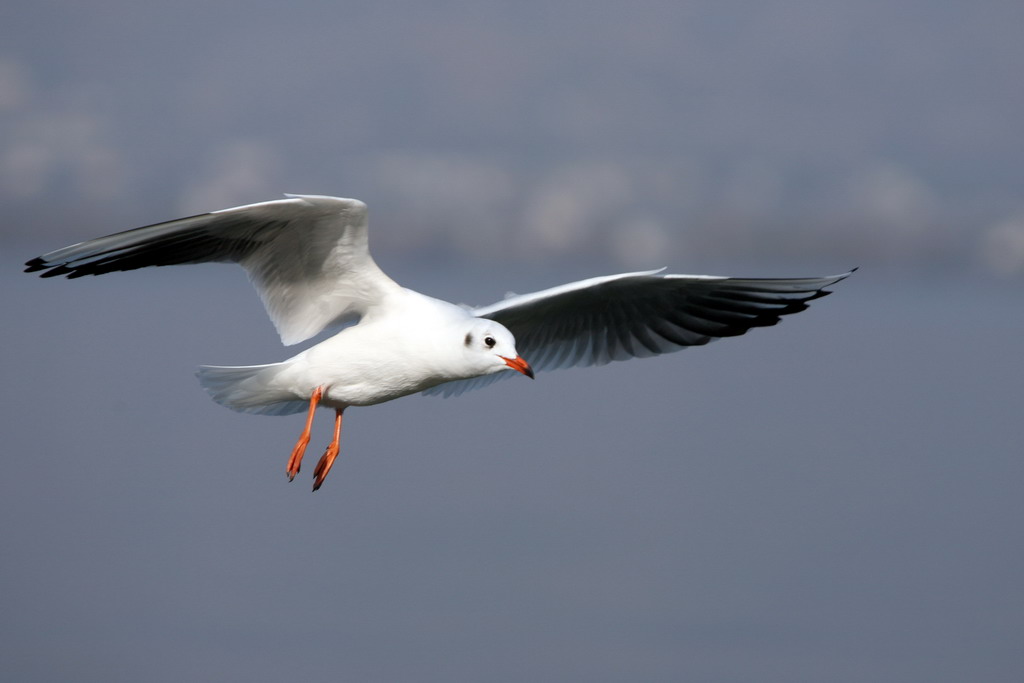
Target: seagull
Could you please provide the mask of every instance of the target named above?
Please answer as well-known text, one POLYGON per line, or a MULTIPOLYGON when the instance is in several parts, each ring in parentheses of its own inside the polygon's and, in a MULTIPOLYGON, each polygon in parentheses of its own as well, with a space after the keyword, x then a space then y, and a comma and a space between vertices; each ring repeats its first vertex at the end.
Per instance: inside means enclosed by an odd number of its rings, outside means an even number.
POLYGON ((534 372, 653 356, 747 332, 750 328, 775 325, 781 316, 805 310, 808 302, 831 293, 824 290, 857 270, 827 277, 756 279, 662 273, 663 269, 596 277, 506 299, 475 309, 446 302, 400 286, 379 268, 369 253, 367 207, 359 200, 326 196, 285 194, 285 198, 226 209, 124 231, 55 250, 26 262, 25 272, 41 272, 41 277, 79 277, 148 267, 209 262, 234 262, 245 268, 285 346, 297 344, 341 324, 341 331, 282 362, 248 366, 200 366, 196 377, 215 402, 240 412, 273 415, 307 412, 305 426, 288 459, 286 473, 290 482, 299 473, 318 405, 335 410, 333 437, 314 470, 313 492, 320 488, 338 456, 343 413, 348 407, 374 405, 415 393, 453 395, 517 373, 533 379, 534 372))

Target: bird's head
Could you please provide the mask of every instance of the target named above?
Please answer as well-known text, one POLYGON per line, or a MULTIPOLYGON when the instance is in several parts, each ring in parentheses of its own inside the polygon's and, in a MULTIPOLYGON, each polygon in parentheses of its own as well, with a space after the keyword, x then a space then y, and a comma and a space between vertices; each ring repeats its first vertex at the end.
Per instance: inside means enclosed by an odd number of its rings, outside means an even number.
POLYGON ((515 347, 515 340, 511 332, 501 324, 487 319, 475 318, 466 327, 462 340, 464 356, 475 371, 475 376, 490 374, 511 368, 532 379, 535 375, 528 362, 519 355, 515 347))

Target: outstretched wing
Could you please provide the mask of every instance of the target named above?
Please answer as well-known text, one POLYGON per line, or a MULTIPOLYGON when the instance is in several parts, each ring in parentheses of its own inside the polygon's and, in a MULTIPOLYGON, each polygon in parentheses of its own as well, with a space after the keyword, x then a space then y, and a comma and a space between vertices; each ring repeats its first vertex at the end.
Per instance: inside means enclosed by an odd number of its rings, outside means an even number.
POLYGON ((284 199, 237 207, 125 231, 56 250, 27 262, 26 272, 43 271, 41 277, 67 276, 71 278, 146 267, 208 262, 234 262, 241 265, 249 275, 285 345, 295 344, 316 335, 327 326, 360 317, 372 309, 388 292, 400 287, 380 270, 367 250, 367 207, 359 200, 307 195, 289 195, 284 199))
MULTIPOLYGON (((530 294, 518 296, 472 311, 476 316, 501 322, 515 335, 517 351, 538 371, 580 366, 603 365, 613 361, 664 354, 724 337, 741 335, 754 327, 776 325, 782 316, 805 310, 810 301, 830 294, 825 288, 849 276, 852 271, 830 277, 779 279, 748 279, 708 276, 665 274, 655 271, 621 274, 579 281, 530 294)), ((499 373, 481 378, 439 385, 428 393, 456 394, 511 374, 499 373)))

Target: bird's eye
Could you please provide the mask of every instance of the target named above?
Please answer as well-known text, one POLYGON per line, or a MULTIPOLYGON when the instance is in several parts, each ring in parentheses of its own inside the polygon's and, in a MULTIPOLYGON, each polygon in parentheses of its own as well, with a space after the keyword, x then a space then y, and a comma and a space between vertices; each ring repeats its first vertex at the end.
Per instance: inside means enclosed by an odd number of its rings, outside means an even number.
POLYGON ((496 344, 496 340, 492 337, 491 336, 487 336, 484 340, 485 345, 489 348, 493 348, 496 344))

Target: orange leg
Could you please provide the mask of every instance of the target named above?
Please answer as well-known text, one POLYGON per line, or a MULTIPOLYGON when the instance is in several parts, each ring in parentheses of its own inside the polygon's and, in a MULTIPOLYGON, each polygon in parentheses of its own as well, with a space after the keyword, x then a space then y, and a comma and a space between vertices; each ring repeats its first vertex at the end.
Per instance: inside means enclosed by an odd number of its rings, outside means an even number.
POLYGON ((323 387, 319 386, 313 391, 310 401, 309 409, 305 427, 296 444, 292 452, 287 465, 286 474, 291 482, 295 476, 300 470, 301 462, 310 438, 311 426, 313 421, 315 410, 323 395, 323 387))
POLYGON ((314 471, 314 480, 313 491, 318 490, 327 476, 339 452, 339 446, 343 409, 336 409, 336 414, 333 439, 320 459, 314 471))

